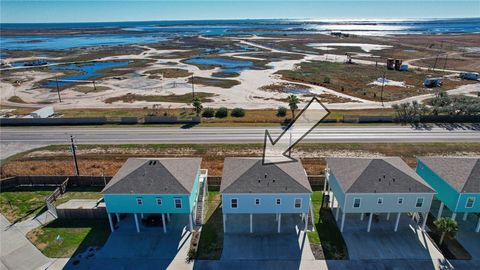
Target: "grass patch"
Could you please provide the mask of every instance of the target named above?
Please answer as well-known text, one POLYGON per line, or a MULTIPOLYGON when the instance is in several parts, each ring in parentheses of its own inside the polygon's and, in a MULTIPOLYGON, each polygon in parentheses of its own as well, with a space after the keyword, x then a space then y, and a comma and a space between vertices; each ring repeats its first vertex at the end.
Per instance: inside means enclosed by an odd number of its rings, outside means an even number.
POLYGON ((159 74, 160 75, 162 75, 164 79, 165 78, 181 78, 186 77, 192 75, 192 73, 187 70, 183 69, 175 68, 165 68, 161 69, 158 69, 146 71, 147 74, 150 74, 149 78, 160 78, 159 74))
MULTIPOLYGON (((194 76, 193 78, 193 82, 200 85, 224 88, 230 88, 236 85, 240 85, 240 82, 236 80, 226 79, 218 79, 194 76)), ((188 83, 192 84, 192 78, 188 78, 188 83)))
MULTIPOLYGON (((45 205, 45 198, 52 194, 56 187, 43 187, 39 188, 33 187, 18 187, 13 189, 0 192, 0 212, 5 215, 11 223, 18 222, 39 213, 45 205)), ((73 199, 100 199, 102 196, 101 191, 103 187, 68 187, 67 192, 61 195, 54 204, 59 205, 73 199)))
MULTIPOLYGON (((379 101, 381 100, 381 86, 369 84, 381 77, 386 70, 386 78, 390 80, 404 82, 408 87, 390 86, 384 86, 383 100, 388 101, 397 100, 417 95, 430 93, 432 91, 423 86, 423 81, 427 75, 443 76, 443 73, 436 73, 420 70, 414 70, 406 72, 402 72, 387 70, 383 67, 376 67, 372 65, 361 65, 355 64, 351 65, 340 63, 335 63, 323 61, 310 61, 299 64, 295 70, 282 70, 277 72, 284 79, 296 82, 300 82, 323 86, 346 94, 365 99, 379 101), (325 82, 325 77, 329 78, 328 82, 325 82)), ((471 82, 449 80, 445 79, 442 86, 437 89, 448 90, 461 85, 467 84, 471 82)))
POLYGON ((18 96, 12 96, 8 98, 8 101, 16 103, 26 103, 23 99, 18 96))
POLYGON ((86 250, 90 247, 102 247, 110 234, 109 224, 106 220, 83 219, 61 220, 57 219, 46 225, 31 231, 27 234, 27 237, 45 256, 57 258, 57 257, 66 258, 71 257, 86 250), (61 240, 57 240, 57 236, 60 236, 61 240))
POLYGON ((197 259, 208 260, 219 260, 222 252, 223 246, 223 223, 220 203, 221 203, 220 195, 219 191, 208 191, 208 197, 206 203, 206 209, 205 224, 202 226, 197 253, 197 259))
POLYGON ((78 86, 74 86, 71 90, 78 92, 84 93, 84 94, 101 92, 105 91, 110 90, 110 88, 105 86, 97 86, 94 88, 93 86, 81 85, 76 85, 78 86))
MULTIPOLYGON (((128 93, 128 94, 120 96, 108 98, 105 101, 105 103, 112 103, 120 101, 126 103, 132 103, 136 101, 159 102, 183 103, 192 103, 192 94, 174 95, 161 96, 159 95, 143 95, 128 93)), ((200 98, 202 102, 212 102, 214 101, 210 98, 216 95, 215 94, 202 92, 195 92, 195 96, 200 98)))
POLYGON ((314 191, 311 196, 314 215, 315 232, 307 232, 313 253, 316 259, 348 259, 348 254, 346 245, 341 234, 329 209, 322 208, 323 200, 323 194, 319 191, 314 191))
POLYGON ((20 187, 7 191, 2 191, 0 194, 0 211, 11 223, 18 222, 28 217, 33 216, 37 214, 42 210, 45 205, 45 198, 51 194, 55 188, 53 187, 46 187, 41 190, 33 190, 29 187, 20 187))

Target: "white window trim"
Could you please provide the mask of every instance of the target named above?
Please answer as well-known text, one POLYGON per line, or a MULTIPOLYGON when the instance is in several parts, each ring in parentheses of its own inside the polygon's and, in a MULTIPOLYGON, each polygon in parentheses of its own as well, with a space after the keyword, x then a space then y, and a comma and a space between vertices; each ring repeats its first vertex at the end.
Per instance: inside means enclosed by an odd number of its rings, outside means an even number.
POLYGON ((259 198, 255 198, 254 204, 257 205, 262 205, 261 204, 261 199, 259 198), (258 200, 258 204, 257 204, 257 200, 258 200))
POLYGON ((238 198, 231 198, 230 201, 230 208, 233 209, 238 209, 238 206, 239 203, 238 198), (232 206, 233 202, 233 200, 236 200, 236 204, 237 206, 235 207, 232 206))
POLYGON ((473 208, 473 207, 475 204, 476 198, 474 197, 467 197, 466 203, 465 204, 465 208, 473 208), (469 199, 473 199, 472 205, 469 207, 468 206, 469 199))
POLYGON ((282 204, 281 199, 282 198, 276 198, 275 201, 275 205, 281 205, 282 204))
POLYGON ((303 202, 302 198, 294 198, 294 208, 297 209, 301 209, 303 204, 303 202), (298 207, 296 207, 296 200, 300 200, 300 206, 298 207))
POLYGON ((139 197, 136 198, 137 205, 143 205, 143 198, 139 197))
POLYGON ((357 197, 355 198, 353 198, 353 203, 352 208, 359 208, 361 207, 361 198, 357 197), (359 204, 358 207, 355 206, 355 201, 358 200, 359 200, 359 204))
POLYGON ((403 205, 405 199, 403 198, 405 197, 398 197, 397 200, 397 205, 403 205), (401 198, 401 203, 400 201, 401 198))
POLYGON ((161 206, 163 205, 163 201, 162 198, 158 197, 154 200, 156 200, 156 205, 161 206))
POLYGON ((174 205, 175 209, 179 209, 183 208, 183 203, 181 198, 175 198, 174 201, 174 205), (177 201, 181 202, 180 203, 180 207, 177 207, 177 201))
POLYGON ((417 197, 415 203, 415 207, 418 208, 422 208, 424 204, 425 199, 423 198, 425 197, 417 197), (423 200, 422 201, 421 206, 417 206, 418 204, 419 199, 423 200))
POLYGON ((383 201, 383 197, 378 197, 377 200, 377 205, 383 205, 384 199, 383 201))

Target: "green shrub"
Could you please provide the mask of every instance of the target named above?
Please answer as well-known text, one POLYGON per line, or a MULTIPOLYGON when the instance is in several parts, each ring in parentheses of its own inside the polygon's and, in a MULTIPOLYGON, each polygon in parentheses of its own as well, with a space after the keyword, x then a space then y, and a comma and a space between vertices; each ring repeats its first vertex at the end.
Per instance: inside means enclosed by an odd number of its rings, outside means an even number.
POLYGON ((235 108, 232 110, 230 115, 233 117, 244 117, 245 115, 245 110, 242 108, 235 108))
POLYGON ((330 77, 326 76, 325 76, 323 80, 323 82, 329 84, 330 82, 330 77))
POLYGON ((215 110, 212 108, 205 108, 202 113, 202 117, 209 118, 211 118, 215 116, 215 110))
POLYGON ((221 107, 216 111, 215 116, 217 118, 224 118, 228 116, 228 109, 225 107, 221 107))
POLYGON ((288 109, 285 107, 282 106, 278 107, 276 115, 278 117, 285 117, 287 113, 288 109))

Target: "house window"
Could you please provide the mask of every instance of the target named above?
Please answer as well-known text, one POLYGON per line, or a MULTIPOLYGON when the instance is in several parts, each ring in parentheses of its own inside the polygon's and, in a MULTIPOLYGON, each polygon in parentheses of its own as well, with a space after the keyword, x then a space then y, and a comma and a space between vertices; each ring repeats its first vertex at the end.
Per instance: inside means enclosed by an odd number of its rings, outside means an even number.
POLYGON ((294 207, 297 208, 301 208, 302 200, 301 198, 296 198, 294 203, 294 207))
POLYGON ((377 204, 379 205, 383 204, 383 198, 381 197, 380 196, 377 200, 377 204))
POLYGON ((359 198, 354 198, 353 208, 359 208, 361 203, 361 199, 359 198))
POLYGON ((141 198, 136 198, 137 204, 138 205, 143 205, 143 199, 141 198))
POLYGON ((475 202, 475 197, 468 197, 466 202, 466 206, 464 207, 468 208, 472 208, 475 202))
POLYGON ((261 199, 257 198, 255 200, 255 205, 260 205, 260 200, 261 199))
POLYGON ((281 200, 282 199, 278 198, 276 200, 276 205, 280 205, 281 204, 281 200))
POLYGON ((231 199, 231 208, 237 208, 238 206, 238 200, 236 199, 231 199))
POLYGON ((156 204, 160 206, 162 205, 162 199, 160 198, 156 198, 156 204))
POLYGON ((418 197, 420 198, 417 198, 416 203, 416 207, 419 208, 423 206, 424 199, 422 197, 418 197))
POLYGON ((177 198, 174 200, 175 204, 175 208, 182 208, 182 200, 179 198, 177 198))
POLYGON ((398 206, 399 205, 402 205, 404 200, 404 198, 403 197, 399 197, 397 201, 398 206))

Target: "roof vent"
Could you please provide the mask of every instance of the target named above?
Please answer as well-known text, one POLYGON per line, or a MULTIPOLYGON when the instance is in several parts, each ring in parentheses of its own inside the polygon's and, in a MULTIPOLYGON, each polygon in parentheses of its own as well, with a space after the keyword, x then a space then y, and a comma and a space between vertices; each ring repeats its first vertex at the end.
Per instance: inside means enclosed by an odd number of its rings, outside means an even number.
POLYGON ((393 178, 393 182, 395 182, 395 178, 393 178))
POLYGON ((262 182, 261 181, 260 177, 258 180, 258 183, 262 182))
POLYGON ((266 180, 267 176, 267 174, 266 172, 264 177, 265 177, 266 180))
POLYGON ((381 182, 381 178, 379 178, 378 181, 381 182))
POLYGON ((275 179, 273 179, 272 182, 275 183, 275 179))

